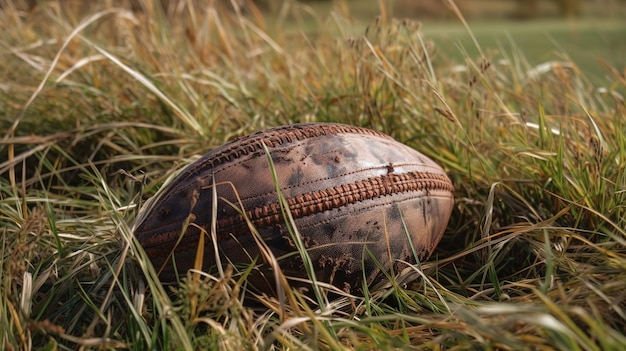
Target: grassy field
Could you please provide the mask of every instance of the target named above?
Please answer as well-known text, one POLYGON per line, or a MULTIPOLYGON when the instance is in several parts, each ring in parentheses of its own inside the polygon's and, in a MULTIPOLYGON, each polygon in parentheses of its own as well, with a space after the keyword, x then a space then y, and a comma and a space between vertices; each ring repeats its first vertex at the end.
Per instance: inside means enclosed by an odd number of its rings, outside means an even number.
MULTIPOLYGON (((482 49, 486 52, 507 59, 521 57, 530 65, 534 66, 549 61, 571 61, 597 84, 609 84, 612 79, 606 65, 623 70, 626 60, 626 43, 622 39, 626 33, 626 24, 619 20, 601 20, 597 19, 577 20, 569 23, 562 20, 549 19, 518 22, 486 21, 470 21, 470 26, 482 49)), ((480 55, 469 34, 460 24, 440 23, 432 23, 426 22, 423 30, 425 37, 437 42, 439 51, 446 60, 462 62, 464 56, 476 57, 480 55)))
MULTIPOLYGON (((299 27, 298 22, 282 23, 251 10, 245 15, 213 8, 187 7, 183 0, 166 12, 149 1, 117 1, 118 7, 95 4, 63 10, 54 4, 22 10, 18 1, 4 1, 0 14, 1 40, 0 89, 0 348, 5 350, 128 349, 252 349, 275 350, 301 349, 564 350, 621 350, 626 343, 626 120, 623 43, 617 39, 621 27, 613 22, 577 27, 578 46, 569 44, 570 33, 553 22, 543 22, 537 33, 554 29, 546 54, 525 51, 536 42, 525 35, 530 29, 509 27, 517 49, 492 46, 487 37, 497 27, 476 23, 479 51, 464 32, 446 33, 451 27, 383 17, 366 25, 335 10, 299 27), (367 295, 311 300, 290 289, 284 300, 260 296, 255 307, 242 303, 251 293, 228 270, 222 276, 192 276, 177 287, 161 285, 129 227, 142 204, 176 171, 223 142, 271 126, 308 121, 333 121, 375 128, 426 154, 443 166, 455 185, 455 209, 443 240, 430 260, 415 267, 413 279, 402 273, 385 286, 372 287, 367 295), (464 50, 447 51, 460 39, 464 50), (608 49, 603 41, 623 46, 608 49)), ((296 20, 311 13, 296 6, 290 10, 296 20)))
MULTIPOLYGON (((626 43, 623 39, 626 34, 626 24, 622 19, 626 14, 626 6, 611 0, 601 6, 593 1, 583 1, 583 16, 572 19, 559 18, 545 1, 541 3, 544 8, 544 15, 535 18, 510 20, 510 15, 516 12, 516 1, 473 0, 465 6, 475 15, 467 19, 472 32, 482 49, 493 56, 510 59, 514 56, 521 56, 530 65, 537 65, 550 60, 566 60, 575 63, 597 84, 606 84, 608 75, 605 64, 619 68, 623 68, 626 61, 626 43)), ((463 62, 466 56, 472 58, 480 57, 480 53, 467 30, 460 21, 452 19, 434 19, 418 12, 403 13, 401 9, 393 6, 387 6, 390 13, 402 18, 413 16, 424 24, 422 29, 425 39, 431 39, 437 43, 437 60, 454 63, 463 62)), ((345 11, 353 20, 350 27, 352 35, 361 34, 371 20, 381 12, 376 1, 345 1, 349 5, 345 11)), ((302 22, 304 27, 316 32, 318 20, 340 8, 328 1, 306 2, 317 16, 305 16, 302 22)))

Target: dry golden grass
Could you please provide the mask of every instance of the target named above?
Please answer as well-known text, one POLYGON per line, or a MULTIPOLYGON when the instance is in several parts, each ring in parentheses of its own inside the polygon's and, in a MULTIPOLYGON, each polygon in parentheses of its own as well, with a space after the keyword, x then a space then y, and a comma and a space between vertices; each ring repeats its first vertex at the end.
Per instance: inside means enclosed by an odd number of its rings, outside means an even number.
POLYGON ((114 1, 71 9, 51 0, 29 9, 18 1, 6 0, 0 12, 1 44, 0 75, 0 240, 0 344, 3 349, 353 349, 519 349, 620 350, 626 342, 626 156, 624 79, 620 69, 606 67, 611 79, 605 86, 594 86, 575 63, 562 58, 531 68, 519 51, 489 53, 450 64, 436 55, 437 45, 423 36, 418 23, 381 17, 356 37, 340 7, 325 19, 292 2, 282 17, 270 22, 252 7, 246 14, 180 1, 164 10, 152 1, 114 1), (178 287, 163 287, 128 227, 144 200, 155 193, 173 172, 224 141, 270 126, 305 121, 334 121, 370 127, 387 133, 432 157, 446 169, 456 187, 456 207, 444 240, 431 260, 393 278, 388 285, 370 288, 363 297, 346 296, 328 300, 322 291, 314 301, 287 287, 283 300, 257 296, 258 306, 243 304, 250 295, 244 280, 235 279, 227 269, 221 276, 193 275, 178 287), (292 23, 306 18, 319 25, 312 35, 292 23))

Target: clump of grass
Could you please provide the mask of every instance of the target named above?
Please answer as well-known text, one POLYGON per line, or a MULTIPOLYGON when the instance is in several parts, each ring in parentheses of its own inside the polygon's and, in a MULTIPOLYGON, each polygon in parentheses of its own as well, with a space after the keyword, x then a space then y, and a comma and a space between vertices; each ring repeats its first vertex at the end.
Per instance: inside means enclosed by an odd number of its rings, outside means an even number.
POLYGON ((137 349, 250 348, 301 349, 376 348, 436 348, 617 350, 626 343, 626 251, 626 157, 624 81, 618 70, 609 68, 607 86, 594 86, 585 76, 584 69, 564 56, 533 68, 517 49, 481 50, 481 57, 466 56, 464 62, 447 62, 415 22, 382 16, 361 30, 353 30, 341 7, 326 20, 291 1, 272 23, 251 5, 247 13, 175 0, 166 9, 152 2, 116 2, 116 8, 94 3, 77 9, 46 1, 28 10, 16 1, 5 1, 0 14, 4 59, 0 61, 0 130, 5 131, 0 142, 0 295, 0 344, 4 349, 51 348, 128 348, 137 349), (286 286, 286 300, 257 295, 261 308, 242 303, 250 295, 245 282, 226 272, 220 276, 192 275, 176 288, 162 286, 128 227, 142 201, 154 193, 169 175, 204 152, 232 138, 269 126, 302 121, 337 121, 376 128, 421 151, 443 165, 455 184, 456 205, 446 236, 432 259, 397 275, 388 285, 366 289, 364 297, 342 296, 326 301, 318 290, 317 302, 286 286), (293 19, 315 25, 315 34, 293 24, 293 19))

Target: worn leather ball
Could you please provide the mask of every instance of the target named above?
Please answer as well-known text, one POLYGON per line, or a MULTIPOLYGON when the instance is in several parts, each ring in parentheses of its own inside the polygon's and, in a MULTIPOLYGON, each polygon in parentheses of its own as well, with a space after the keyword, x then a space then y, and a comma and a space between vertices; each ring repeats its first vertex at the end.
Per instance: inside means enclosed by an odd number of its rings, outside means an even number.
POLYGON ((275 284, 272 266, 261 252, 253 231, 278 261, 282 272, 288 277, 307 278, 304 262, 296 247, 297 240, 303 243, 318 281, 326 282, 346 291, 358 292, 363 282, 371 284, 381 277, 381 270, 398 272, 408 262, 426 259, 441 239, 453 208, 453 187, 442 168, 424 155, 384 134, 365 128, 332 123, 312 123, 285 126, 269 129, 235 140, 215 149, 188 166, 143 207, 133 226, 134 233, 159 273, 162 281, 169 282, 193 267, 201 235, 205 235, 202 261, 204 270, 214 272, 217 252, 222 265, 230 264, 243 270, 255 262, 254 277, 260 290, 272 289, 275 284), (267 152, 263 145, 267 146, 280 190, 300 237, 294 238, 295 230, 288 230, 288 219, 283 216, 267 152), (216 224, 216 242, 211 241, 211 220, 216 224))

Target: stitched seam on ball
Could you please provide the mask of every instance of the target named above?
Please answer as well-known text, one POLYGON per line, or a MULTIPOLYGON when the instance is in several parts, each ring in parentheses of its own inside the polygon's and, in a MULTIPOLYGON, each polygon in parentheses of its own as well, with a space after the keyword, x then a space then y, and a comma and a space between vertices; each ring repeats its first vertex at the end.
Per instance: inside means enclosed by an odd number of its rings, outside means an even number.
MULTIPOLYGON (((300 188, 304 186, 308 186, 326 182, 332 181, 346 177, 356 175, 360 173, 383 170, 388 169, 389 165, 384 165, 382 166, 378 166, 366 168, 359 169, 354 171, 338 174, 332 177, 322 177, 289 186, 281 187, 281 191, 287 191, 300 188)), ((270 192, 260 193, 246 198, 245 201, 253 201, 260 198, 263 198, 273 193, 273 191, 270 192)), ((410 166, 421 167, 425 166, 421 164, 411 163, 395 163, 391 166, 396 167, 406 167, 410 166)), ((427 172, 421 172, 423 173, 432 174, 427 172)), ((427 167, 430 168, 435 168, 433 167, 427 167)))
MULTIPOLYGON (((409 172, 402 174, 391 174, 371 178, 348 184, 341 185, 328 189, 310 192, 287 199, 288 204, 294 219, 300 218, 344 207, 364 201, 412 191, 444 191, 453 192, 453 187, 446 175, 421 172, 409 172)), ((246 215, 256 228, 264 228, 284 223, 279 203, 271 203, 266 205, 246 211, 246 215)), ((242 229, 234 229, 246 224, 242 215, 218 220, 217 226, 219 231, 225 235, 229 235, 227 231, 231 228, 238 232, 242 229)), ((184 250, 194 247, 197 243, 195 236, 186 236, 179 244, 178 250, 184 250)), ((390 201, 383 204, 387 205, 394 201, 390 201)), ((196 223, 201 226, 205 223, 196 223)))
MULTIPOLYGON (((367 179, 349 184, 345 184, 296 196, 286 200, 294 218, 300 218, 360 202, 398 193, 425 190, 442 190, 452 192, 453 187, 446 175, 418 172, 410 172, 403 174, 391 174, 367 179)), ((282 223, 280 207, 278 203, 272 203, 246 211, 246 215, 256 227, 262 228, 282 223)), ((244 222, 242 215, 218 220, 218 227, 223 228, 234 227, 244 222)))
MULTIPOLYGON (((384 207, 398 202, 397 200, 387 195, 390 199, 384 202, 378 202, 369 206, 359 207, 357 211, 353 211, 347 212, 334 216, 330 218, 319 221, 315 223, 311 223, 306 225, 299 225, 297 229, 304 230, 313 227, 323 225, 345 217, 359 213, 367 212, 378 207, 384 207)), ((431 200, 436 198, 449 200, 450 196, 443 197, 441 196, 433 196, 430 193, 427 198, 422 198, 425 200, 431 200)), ((330 210, 340 210, 343 208, 336 208, 330 210)))

